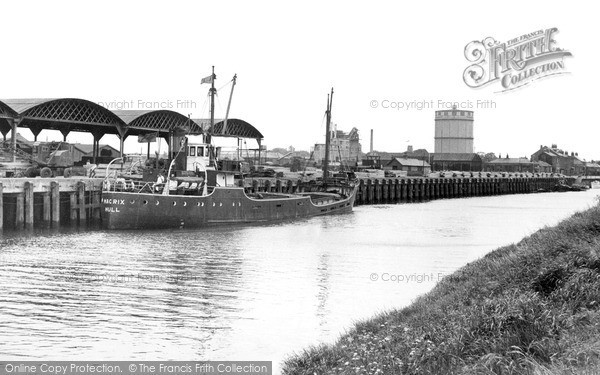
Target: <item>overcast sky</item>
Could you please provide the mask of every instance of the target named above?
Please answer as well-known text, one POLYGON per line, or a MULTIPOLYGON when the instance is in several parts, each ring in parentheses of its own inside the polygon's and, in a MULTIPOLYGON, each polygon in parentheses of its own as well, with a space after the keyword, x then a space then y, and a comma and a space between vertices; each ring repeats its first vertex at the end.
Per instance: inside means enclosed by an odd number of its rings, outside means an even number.
MULTIPOLYGON (((332 85, 335 89, 332 120, 343 130, 359 128, 364 152, 369 150, 369 129, 374 129, 375 150, 404 151, 408 144, 433 151, 434 115, 439 99, 443 102, 493 100, 497 108, 475 109, 475 150, 529 157, 542 144, 558 143, 560 147, 588 159, 600 159, 597 107, 599 79, 596 13, 583 4, 546 1, 526 2, 398 2, 304 1, 295 3, 279 1, 136 1, 11 1, 2 3, 2 75, 1 98, 76 97, 104 103, 134 102, 134 109, 140 103, 171 102, 174 110, 193 117, 208 117, 205 105, 208 85, 200 85, 200 79, 210 74, 211 65, 216 65, 217 87, 222 87, 235 73, 239 74, 230 116, 245 119, 263 132, 267 147, 290 146, 307 150, 316 142, 323 142, 326 95, 332 85), (469 64, 464 55, 465 44, 490 36, 502 42, 536 30, 557 27, 556 45, 574 54, 565 60, 567 75, 545 78, 516 91, 497 93, 499 85, 476 89, 466 86, 461 76, 469 64), (400 110, 370 107, 372 101, 435 101, 436 108, 419 110, 400 110)), ((217 117, 223 117, 229 89, 223 89, 217 105, 217 117)), ((126 144, 126 151, 139 151, 140 146, 133 137, 126 144)), ((91 135, 69 135, 69 141, 91 141, 91 135)), ((61 139, 59 133, 42 132, 40 139, 61 139)), ((115 143, 109 135, 101 143, 115 143)))

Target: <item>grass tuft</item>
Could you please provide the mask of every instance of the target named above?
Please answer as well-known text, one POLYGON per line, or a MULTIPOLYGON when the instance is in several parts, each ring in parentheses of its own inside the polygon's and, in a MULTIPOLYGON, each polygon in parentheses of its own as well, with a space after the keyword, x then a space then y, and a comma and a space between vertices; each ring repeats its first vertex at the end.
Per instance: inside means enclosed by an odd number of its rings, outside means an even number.
POLYGON ((358 324, 334 344, 311 348, 288 359, 284 365, 284 374, 563 374, 600 374, 600 245, 600 207, 596 206, 584 212, 578 213, 553 228, 544 228, 516 244, 497 249, 440 281, 434 289, 404 309, 390 311, 358 324))

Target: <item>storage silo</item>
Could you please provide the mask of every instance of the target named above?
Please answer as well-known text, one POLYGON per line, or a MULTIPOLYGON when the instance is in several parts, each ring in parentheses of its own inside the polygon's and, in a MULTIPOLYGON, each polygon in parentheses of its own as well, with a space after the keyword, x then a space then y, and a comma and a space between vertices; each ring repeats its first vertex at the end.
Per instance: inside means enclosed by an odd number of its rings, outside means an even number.
POLYGON ((473 134, 473 130, 474 120, 473 111, 459 110, 455 106, 450 110, 440 110, 435 112, 435 140, 434 153, 453 153, 472 154, 474 150, 473 143, 474 139, 473 134))

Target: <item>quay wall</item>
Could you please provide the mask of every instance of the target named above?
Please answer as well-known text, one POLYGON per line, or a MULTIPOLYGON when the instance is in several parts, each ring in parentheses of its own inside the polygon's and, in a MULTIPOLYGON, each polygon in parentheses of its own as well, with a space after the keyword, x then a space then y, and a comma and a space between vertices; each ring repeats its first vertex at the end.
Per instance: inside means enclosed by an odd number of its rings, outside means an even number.
POLYGON ((76 225, 100 219, 102 179, 94 178, 41 178, 0 178, 0 229, 20 229, 32 227, 36 225, 57 226, 63 224, 69 224, 76 225))
MULTIPOLYGON (((38 225, 57 226, 63 224, 77 225, 100 220, 102 178, 37 178, 0 178, 0 230, 4 228, 19 229, 38 225)), ((360 179, 355 204, 360 205, 422 202, 431 200, 509 194, 523 194, 551 190, 559 181, 558 177, 502 178, 456 178, 394 178, 360 179)), ((246 179, 245 188, 252 192, 265 192, 296 193, 304 186, 299 180, 279 179, 246 179)))

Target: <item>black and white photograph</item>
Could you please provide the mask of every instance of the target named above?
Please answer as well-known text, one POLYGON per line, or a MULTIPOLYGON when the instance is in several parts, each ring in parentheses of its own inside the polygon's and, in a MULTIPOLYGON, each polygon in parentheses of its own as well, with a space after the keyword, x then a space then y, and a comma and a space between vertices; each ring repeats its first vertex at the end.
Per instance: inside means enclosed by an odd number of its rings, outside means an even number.
POLYGON ((599 49, 596 45, 596 7, 587 2, 359 1, 190 0, 160 1, 0 0, 2 49, 0 65, 0 375, 177 375, 181 374, 282 375, 370 374, 375 375, 583 375, 600 374, 600 129, 598 125, 599 49))

